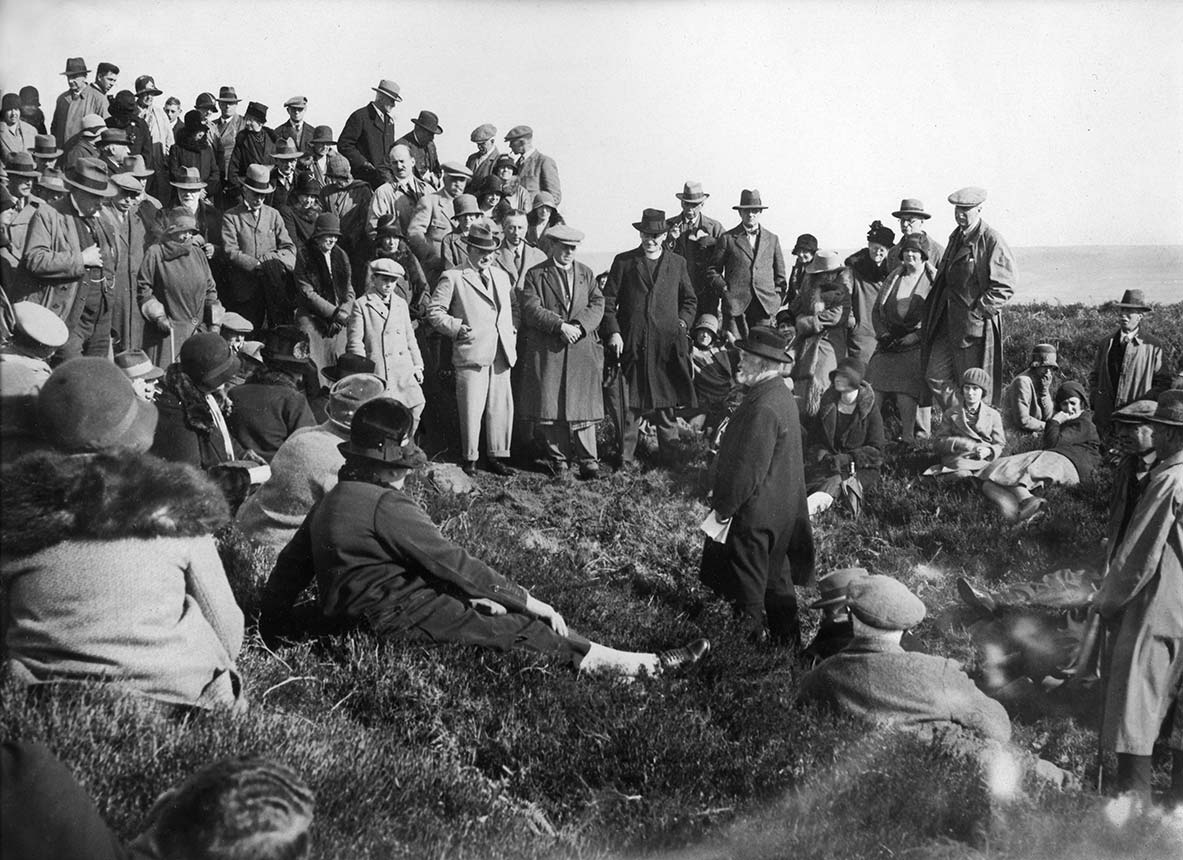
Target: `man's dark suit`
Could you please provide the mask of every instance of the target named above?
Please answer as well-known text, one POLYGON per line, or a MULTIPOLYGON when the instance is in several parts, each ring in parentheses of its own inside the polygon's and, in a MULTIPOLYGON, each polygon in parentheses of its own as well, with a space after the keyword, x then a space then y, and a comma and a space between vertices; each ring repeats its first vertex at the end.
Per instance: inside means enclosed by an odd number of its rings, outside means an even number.
POLYGON ((354 111, 349 117, 338 138, 337 146, 339 153, 349 160, 354 178, 366 181, 375 189, 386 180, 381 169, 388 159, 389 152, 397 138, 393 121, 387 117, 379 118, 377 108, 371 103, 354 111))

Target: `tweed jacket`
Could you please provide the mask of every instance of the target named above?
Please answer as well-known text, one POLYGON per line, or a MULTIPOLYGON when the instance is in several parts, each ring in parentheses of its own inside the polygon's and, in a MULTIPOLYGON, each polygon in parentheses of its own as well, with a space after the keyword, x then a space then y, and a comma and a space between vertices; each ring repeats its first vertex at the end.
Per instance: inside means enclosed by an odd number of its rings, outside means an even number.
POLYGON ((561 204, 562 197, 558 169, 554 159, 541 153, 537 150, 533 150, 522 160, 518 173, 518 180, 520 185, 534 195, 541 191, 547 191, 554 197, 556 205, 561 204))
POLYGON ((484 367, 493 365, 499 350, 504 351, 508 364, 513 367, 517 359, 516 345, 519 314, 519 298, 507 274, 494 265, 486 269, 492 282, 492 289, 485 286, 477 270, 467 263, 463 268, 450 269, 443 272, 433 291, 427 317, 432 327, 453 341, 453 364, 457 367, 484 367), (466 325, 472 330, 469 339, 463 342, 457 339, 462 325, 466 325))
POLYGON ((1051 387, 1045 391, 1039 391, 1034 376, 1034 371, 1029 369, 1015 377, 1003 392, 1001 410, 1005 427, 1027 433, 1042 432, 1048 419, 1056 410, 1051 387))
POLYGON ((519 262, 515 264, 514 260, 515 252, 508 244, 503 243, 494 258, 494 263, 509 275, 516 291, 521 291, 524 285, 526 276, 530 269, 537 265, 547 262, 547 255, 537 247, 524 240, 518 247, 519 262))
POLYGON ((773 316, 781 305, 787 289, 786 271, 779 238, 764 226, 760 227, 757 245, 754 251, 741 224, 725 232, 717 244, 711 264, 716 271, 715 287, 724 292, 724 313, 734 317, 743 316, 752 300, 757 301, 767 316, 773 316))
MULTIPOLYGON (((77 302, 83 280, 88 273, 82 262, 82 247, 74 216, 77 212, 69 194, 59 200, 39 206, 29 224, 24 253, 24 268, 40 283, 41 291, 38 301, 64 320, 72 332, 82 314, 84 302, 77 302)), ((108 222, 97 214, 93 218, 94 231, 103 257, 104 278, 114 271, 117 260, 117 247, 108 222)))
POLYGON ((412 323, 408 305, 395 289, 386 300, 374 292, 367 293, 355 301, 347 326, 347 352, 369 358, 375 365, 375 374, 386 380, 386 392, 410 408, 423 404, 425 400, 421 385, 415 378, 415 373, 424 371, 424 363, 412 323))
POLYGON ((501 154, 498 148, 495 144, 486 155, 481 156, 479 152, 471 153, 466 159, 466 167, 472 173, 472 177, 466 187, 466 193, 473 193, 492 172, 493 167, 501 154))
POLYGON ((81 87, 77 96, 68 90, 59 95, 56 100, 55 109, 51 123, 50 132, 55 138, 59 149, 68 150, 82 128, 82 121, 85 116, 92 113, 97 114, 105 119, 109 116, 109 102, 107 96, 90 83, 86 83, 81 87))
POLYGON ((1097 347, 1095 362, 1089 376, 1089 387, 1092 393, 1092 404, 1098 428, 1105 433, 1111 422, 1111 415, 1115 410, 1143 397, 1153 397, 1170 387, 1169 370, 1165 365, 1163 348, 1158 340, 1139 331, 1134 336, 1126 347, 1118 377, 1114 380, 1109 371, 1109 354, 1120 334, 1115 334, 1100 342, 1097 347))
POLYGON ((227 119, 220 117, 216 118, 210 125, 210 140, 214 147, 223 182, 227 180, 229 176, 231 158, 239 133, 245 128, 243 117, 235 113, 227 119))
POLYGON ((263 258, 270 256, 277 258, 289 272, 295 267, 296 249, 288 234, 282 218, 274 208, 263 203, 255 213, 240 203, 225 213, 221 225, 222 244, 232 274, 240 277, 251 274, 263 258))

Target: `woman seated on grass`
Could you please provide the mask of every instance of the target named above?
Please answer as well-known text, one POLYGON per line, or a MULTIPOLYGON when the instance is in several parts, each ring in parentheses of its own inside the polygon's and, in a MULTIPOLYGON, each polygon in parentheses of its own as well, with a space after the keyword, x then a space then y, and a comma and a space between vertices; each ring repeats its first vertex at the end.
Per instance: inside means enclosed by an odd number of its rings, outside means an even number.
POLYGON ((349 440, 339 446, 345 460, 338 484, 314 508, 278 559, 264 592, 260 627, 265 637, 302 632, 291 611, 302 591, 316 578, 320 613, 325 629, 343 629, 364 624, 379 635, 421 644, 436 643, 472 644, 504 651, 520 648, 565 659, 581 670, 632 676, 657 673, 699 660, 710 648, 705 638, 663 653, 628 652, 607 648, 570 631, 562 615, 445 538, 416 501, 403 490, 408 473, 427 461, 422 451, 411 441, 412 411, 392 398, 382 397, 363 403, 352 418, 349 440))
POLYGON ((1074 486, 1091 477, 1101 461, 1100 439, 1089 412, 1084 410, 1087 394, 1079 382, 1069 381, 1061 385, 1055 396, 1056 412, 1048 418, 1043 432, 1042 449, 1003 457, 985 466, 978 474, 982 482, 982 491, 998 508, 1007 522, 1022 522, 1034 517, 1045 503, 1044 499, 1034 496, 1032 491, 1051 484, 1074 486))
POLYGON ((981 368, 969 368, 962 376, 962 402, 945 411, 934 442, 934 451, 940 458, 940 464, 927 469, 924 474, 946 479, 966 478, 976 474, 990 462, 1000 456, 1006 443, 1002 418, 999 412, 984 401, 992 385, 989 374, 981 368))

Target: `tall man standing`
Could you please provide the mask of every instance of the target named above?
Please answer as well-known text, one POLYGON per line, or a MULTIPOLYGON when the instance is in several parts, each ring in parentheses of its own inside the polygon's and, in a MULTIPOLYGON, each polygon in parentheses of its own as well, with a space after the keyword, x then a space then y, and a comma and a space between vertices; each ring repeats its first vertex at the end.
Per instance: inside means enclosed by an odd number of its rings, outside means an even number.
POLYGON ((76 57, 67 59, 66 68, 62 75, 66 76, 68 89, 58 96, 51 125, 51 133, 56 137, 58 148, 68 151, 74 139, 82 129, 83 118, 89 114, 96 114, 105 119, 109 114, 109 102, 104 92, 86 81, 87 69, 84 58, 76 57))
POLYGON ((780 644, 801 645, 794 583, 805 584, 813 573, 814 547, 806 499, 801 428, 796 401, 780 374, 787 360, 786 339, 774 329, 757 325, 737 345, 741 352, 737 381, 749 388, 724 433, 719 452, 711 500, 713 517, 728 526, 724 540, 707 537, 700 567, 701 581, 733 604, 736 614, 745 619, 757 641, 769 637, 780 644))
POLYGON ((945 410, 953 404, 961 375, 970 368, 983 368, 992 376, 992 405, 997 406, 1004 386, 1001 321, 1001 309, 1012 296, 1017 280, 1017 268, 1014 256, 1003 237, 981 219, 981 210, 987 191, 977 187, 965 187, 949 195, 958 226, 951 235, 927 301, 922 329, 921 366, 933 399, 945 410))
POLYGON ((510 129, 505 138, 517 162, 519 184, 533 195, 540 191, 547 191, 553 196, 556 206, 561 202, 561 194, 558 170, 554 159, 541 153, 533 146, 533 129, 523 124, 510 129))
POLYGON ((763 205, 759 191, 744 189, 741 194, 740 204, 732 208, 740 212, 740 224, 725 233, 716 248, 712 264, 716 272, 713 286, 722 296, 721 308, 724 321, 724 332, 728 340, 733 341, 746 337, 748 330, 754 325, 771 325, 787 291, 786 269, 778 236, 760 224, 762 213, 767 207, 763 205))
POLYGON ((226 309, 239 313, 251 322, 256 329, 263 327, 264 319, 269 318, 271 326, 291 323, 294 309, 293 291, 287 287, 296 262, 296 250, 278 211, 264 203, 264 198, 274 191, 269 167, 259 164, 248 165, 242 185, 242 201, 224 214, 222 225, 222 243, 226 258, 226 276, 224 284, 219 285, 219 296, 226 309))
POLYGON ((927 261, 934 270, 939 265, 944 252, 944 246, 938 241, 929 236, 923 228, 925 222, 932 216, 924 210, 924 204, 919 199, 908 198, 901 201, 900 208, 892 213, 893 217, 898 219, 900 226, 900 241, 889 250, 886 264, 889 272, 901 264, 901 246, 904 239, 910 236, 917 238, 927 255, 927 261))
MULTIPOLYGON (((223 190, 227 188, 232 156, 239 134, 244 129, 244 118, 237 113, 237 106, 240 101, 233 86, 221 86, 217 100, 220 116, 210 125, 210 136, 220 169, 223 190)), ((217 205, 224 206, 224 201, 214 201, 217 205)))
POLYGON ((667 234, 665 211, 645 209, 641 220, 632 225, 640 233, 640 247, 618 255, 612 263, 604 292, 605 308, 601 331, 611 357, 619 362, 623 390, 609 389, 609 406, 619 443, 618 467, 629 468, 634 462, 640 418, 651 414, 663 459, 672 460, 678 432, 673 413, 676 407, 696 405, 689 355, 688 327, 694 322, 697 303, 684 258, 665 249, 667 234))
POLYGON ((476 150, 467 157, 465 165, 472 173, 472 178, 466 190, 470 193, 475 193, 475 189, 481 186, 486 177, 492 175, 494 166, 500 156, 500 152, 495 143, 496 129, 492 124, 485 123, 474 129, 470 135, 471 142, 475 144, 476 150))
POLYGON ((385 180, 382 169, 386 157, 397 140, 394 121, 396 106, 402 100, 399 85, 392 80, 384 79, 374 88, 375 96, 370 103, 354 111, 347 120, 338 138, 338 151, 350 161, 352 175, 368 183, 373 188, 379 187, 385 180))
POLYGON ((668 221, 669 233, 668 246, 685 259, 698 304, 698 311, 701 315, 713 307, 708 294, 711 280, 709 270, 716 246, 726 230, 720 222, 703 214, 702 209, 710 194, 703 191, 701 183, 693 181, 686 181, 682 192, 675 195, 681 203, 682 213, 668 221))
POLYGON ((314 128, 305 121, 305 113, 307 105, 307 98, 303 96, 294 96, 284 101, 284 107, 290 118, 274 129, 277 141, 287 138, 293 141, 298 151, 302 154, 311 154, 314 128))
POLYGON ((447 162, 442 165, 443 183, 441 188, 420 198, 406 229, 408 241, 430 279, 434 279, 443 269, 441 254, 443 239, 452 232, 456 198, 460 196, 471 176, 467 168, 455 162, 447 162))

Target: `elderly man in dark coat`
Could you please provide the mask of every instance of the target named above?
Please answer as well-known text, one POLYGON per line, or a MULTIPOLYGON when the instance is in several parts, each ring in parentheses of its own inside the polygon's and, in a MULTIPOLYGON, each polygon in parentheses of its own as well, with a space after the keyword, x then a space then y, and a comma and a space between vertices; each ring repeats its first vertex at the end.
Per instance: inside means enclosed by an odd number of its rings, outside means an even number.
POLYGON ((353 175, 369 184, 376 189, 387 180, 382 168, 397 138, 393 116, 395 107, 402 100, 399 85, 393 81, 383 78, 374 89, 375 97, 371 102, 350 114, 338 138, 337 144, 338 152, 349 160, 353 175))
POLYGON ((777 236, 759 223, 764 208, 759 191, 744 189, 741 194, 740 204, 734 207, 740 214, 741 223, 725 233, 716 246, 712 265, 715 271, 714 288, 722 298, 721 306, 725 336, 731 341, 744 337, 752 325, 773 325, 775 315, 787 292, 787 280, 783 253, 777 236))
MULTIPOLYGON (((709 270, 716 246, 726 230, 720 222, 703 214, 702 209, 710 195, 704 191, 700 182, 687 181, 682 192, 675 195, 681 203, 682 212, 668 221, 669 234, 668 247, 685 258, 698 303, 698 314, 713 313, 716 309, 708 295, 711 279, 709 270)), ((715 305, 719 298, 715 295, 715 305)))
POLYGON ((774 329, 757 325, 738 346, 742 352, 736 380, 749 388, 725 431, 719 451, 711 502, 713 523, 727 525, 723 532, 709 528, 699 572, 703 583, 733 603, 735 611, 749 623, 754 637, 800 647, 800 632, 794 582, 804 584, 813 574, 814 547, 806 500, 801 428, 796 401, 779 373, 788 360, 786 339, 774 329))
POLYGON ((618 255, 612 263, 604 293, 605 306, 601 332, 613 358, 619 362, 623 391, 608 389, 613 400, 610 406, 619 444, 619 466, 627 469, 634 461, 640 418, 652 414, 663 458, 670 459, 677 437, 674 408, 696 405, 689 354, 688 329, 694 321, 697 303, 684 258, 665 249, 667 235, 666 216, 662 210, 645 209, 641 221, 632 224, 641 235, 640 247, 618 255))
POLYGON ((604 313, 604 297, 591 268, 573 259, 576 247, 585 234, 566 225, 558 225, 551 233, 552 242, 549 260, 528 270, 522 292, 522 345, 519 351, 523 377, 517 406, 519 417, 534 423, 537 435, 545 447, 547 464, 556 475, 564 469, 574 454, 582 478, 595 478, 599 472, 595 425, 603 418, 601 387, 603 358, 598 329, 604 313))
POLYGON ((950 235, 948 247, 940 262, 932 291, 927 301, 922 332, 921 364, 931 395, 943 409, 953 405, 957 384, 966 370, 975 367, 984 368, 993 378, 992 405, 997 406, 1004 386, 1001 317, 1001 309, 1012 296, 1018 278, 1015 257, 1003 237, 981 219, 981 208, 986 198, 986 190, 968 186, 950 194, 948 200, 954 207, 958 228, 950 235))

